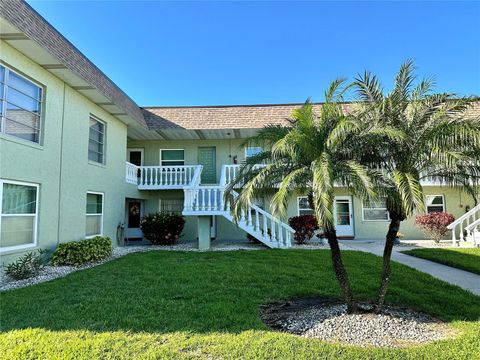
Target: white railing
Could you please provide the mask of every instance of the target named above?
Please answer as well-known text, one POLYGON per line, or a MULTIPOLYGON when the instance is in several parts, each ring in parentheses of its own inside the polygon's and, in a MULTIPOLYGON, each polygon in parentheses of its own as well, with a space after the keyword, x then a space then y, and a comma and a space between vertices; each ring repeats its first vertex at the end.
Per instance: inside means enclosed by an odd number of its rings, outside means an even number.
POLYGON ((480 241, 479 236, 480 238, 480 232, 477 230, 480 230, 480 218, 475 221, 466 227, 465 230, 466 230, 468 235, 470 236, 474 246, 480 246, 480 241))
POLYGON ((185 187, 198 185, 202 168, 202 165, 162 166, 137 166, 128 162, 126 164, 126 182, 132 184, 136 184, 140 190, 159 189, 182 189, 185 187))
MULTIPOLYGON (((291 243, 294 230, 287 224, 283 222, 266 211, 255 205, 250 205, 247 210, 243 211, 240 217, 236 222, 241 229, 254 236, 265 244, 270 247, 286 248, 291 247, 291 243)), ((234 191, 231 192, 231 198, 225 196, 225 186, 196 186, 198 187, 185 188, 184 209, 183 213, 186 215, 200 215, 204 214, 213 215, 221 215, 233 222, 235 221, 231 211, 231 205, 234 199, 238 197, 238 193, 234 191)))
MULTIPOLYGON (((266 211, 253 204, 248 207, 247 212, 243 211, 238 222, 240 224, 245 224, 244 230, 249 227, 251 235, 255 236, 260 240, 269 240, 274 243, 278 242, 279 248, 286 248, 291 247, 291 242, 294 231, 290 226, 266 211)), ((236 199, 240 195, 236 192, 232 191, 233 198, 236 199)))
MULTIPOLYGON (((450 224, 446 227, 452 231, 452 245, 460 245, 460 241, 465 241, 465 235, 468 236, 471 231, 470 226, 475 223, 480 219, 480 204, 479 204, 450 224), (457 238, 457 233, 458 235, 458 241, 457 238)), ((475 231, 476 226, 471 228, 475 231)))
POLYGON ((131 184, 138 185, 139 167, 134 164, 130 163, 131 162, 126 162, 126 182, 131 184))
MULTIPOLYGON (((238 164, 232 164, 230 165, 223 165, 220 180, 220 185, 228 186, 226 185, 228 185, 235 180, 239 172, 242 165, 238 164)), ((264 164, 257 164, 253 166, 253 169, 257 169, 267 166, 264 164)))
POLYGON ((224 185, 225 186, 231 183, 236 177, 237 176, 240 169, 240 165, 234 164, 232 165, 223 165, 222 168, 220 180, 220 185, 224 185))

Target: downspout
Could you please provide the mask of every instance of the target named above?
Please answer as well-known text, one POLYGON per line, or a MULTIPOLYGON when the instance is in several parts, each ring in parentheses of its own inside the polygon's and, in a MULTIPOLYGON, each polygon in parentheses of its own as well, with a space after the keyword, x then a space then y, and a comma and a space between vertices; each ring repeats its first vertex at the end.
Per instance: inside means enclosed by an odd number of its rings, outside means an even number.
POLYGON ((63 98, 62 110, 61 127, 61 134, 60 141, 61 139, 60 150, 60 157, 59 168, 60 174, 59 178, 58 199, 58 207, 57 222, 58 220, 57 229, 57 248, 60 242, 61 208, 61 196, 62 180, 63 170, 62 172, 63 158, 63 153, 64 131, 64 127, 65 109, 66 89, 66 85, 64 81, 63 98))

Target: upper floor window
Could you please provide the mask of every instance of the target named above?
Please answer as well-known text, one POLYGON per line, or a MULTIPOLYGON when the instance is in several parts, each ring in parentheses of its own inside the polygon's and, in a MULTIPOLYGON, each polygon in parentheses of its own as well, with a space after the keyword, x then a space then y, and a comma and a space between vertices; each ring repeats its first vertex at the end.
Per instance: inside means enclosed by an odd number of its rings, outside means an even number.
POLYGON ((40 143, 41 118, 42 96, 42 88, 34 83, 6 67, 0 65, 0 132, 6 134, 32 142, 40 143))
POLYGON ((245 160, 246 160, 251 157, 255 156, 259 154, 263 151, 262 147, 245 147, 245 160))
POLYGON ((105 148, 105 123, 93 117, 90 117, 89 138, 88 158, 92 161, 103 164, 105 163, 105 154, 104 156, 105 148))
POLYGON ((143 153, 143 149, 137 149, 129 148, 128 150, 127 148, 128 156, 128 162, 129 162, 137 166, 143 166, 143 159, 144 155, 143 153))
POLYGON ((387 208, 386 202, 386 198, 381 198, 374 201, 363 201, 362 206, 363 204, 363 221, 389 221, 389 214, 387 208))
POLYGON ((0 251, 5 251, 36 246, 38 206, 38 185, 4 180, 0 180, 0 198, 1 202, 0 211, 0 251))
POLYGON ((426 197, 426 201, 427 213, 439 212, 443 212, 445 211, 445 207, 444 196, 442 195, 427 195, 426 197))
POLYGON ((184 157, 184 150, 182 149, 162 149, 161 151, 160 149, 161 159, 161 166, 183 166, 185 162, 184 157))

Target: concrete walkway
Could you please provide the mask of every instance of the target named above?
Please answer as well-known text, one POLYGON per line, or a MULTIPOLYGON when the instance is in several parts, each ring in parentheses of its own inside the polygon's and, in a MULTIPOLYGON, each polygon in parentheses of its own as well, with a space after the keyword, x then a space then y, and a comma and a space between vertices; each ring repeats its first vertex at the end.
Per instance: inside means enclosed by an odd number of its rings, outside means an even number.
MULTIPOLYGON (((403 254, 400 251, 408 250, 415 247, 395 246, 392 253, 392 260, 408 266, 454 285, 458 286, 475 294, 480 296, 480 276, 472 273, 423 259, 417 258, 409 255, 403 254)), ((379 256, 383 256, 384 241, 357 241, 341 241, 346 248, 353 250, 368 252, 379 256)))

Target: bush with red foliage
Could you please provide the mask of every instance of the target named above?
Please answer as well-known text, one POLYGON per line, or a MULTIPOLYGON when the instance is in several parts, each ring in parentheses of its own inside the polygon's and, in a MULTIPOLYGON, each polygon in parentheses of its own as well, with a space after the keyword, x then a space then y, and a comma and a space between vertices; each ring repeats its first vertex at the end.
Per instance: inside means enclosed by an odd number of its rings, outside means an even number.
POLYGON ((170 245, 175 244, 180 237, 185 224, 185 220, 183 216, 172 213, 162 212, 146 215, 141 221, 141 229, 146 239, 150 240, 153 245, 170 245))
POLYGON ((417 215, 415 223, 426 235, 428 237, 438 243, 441 239, 448 231, 447 226, 455 220, 454 216, 448 213, 444 212, 435 212, 433 213, 417 215))
POLYGON ((302 215, 289 218, 289 224, 295 231, 294 235, 294 239, 297 244, 304 244, 313 237, 315 231, 319 228, 318 223, 316 219, 313 215, 302 215))

